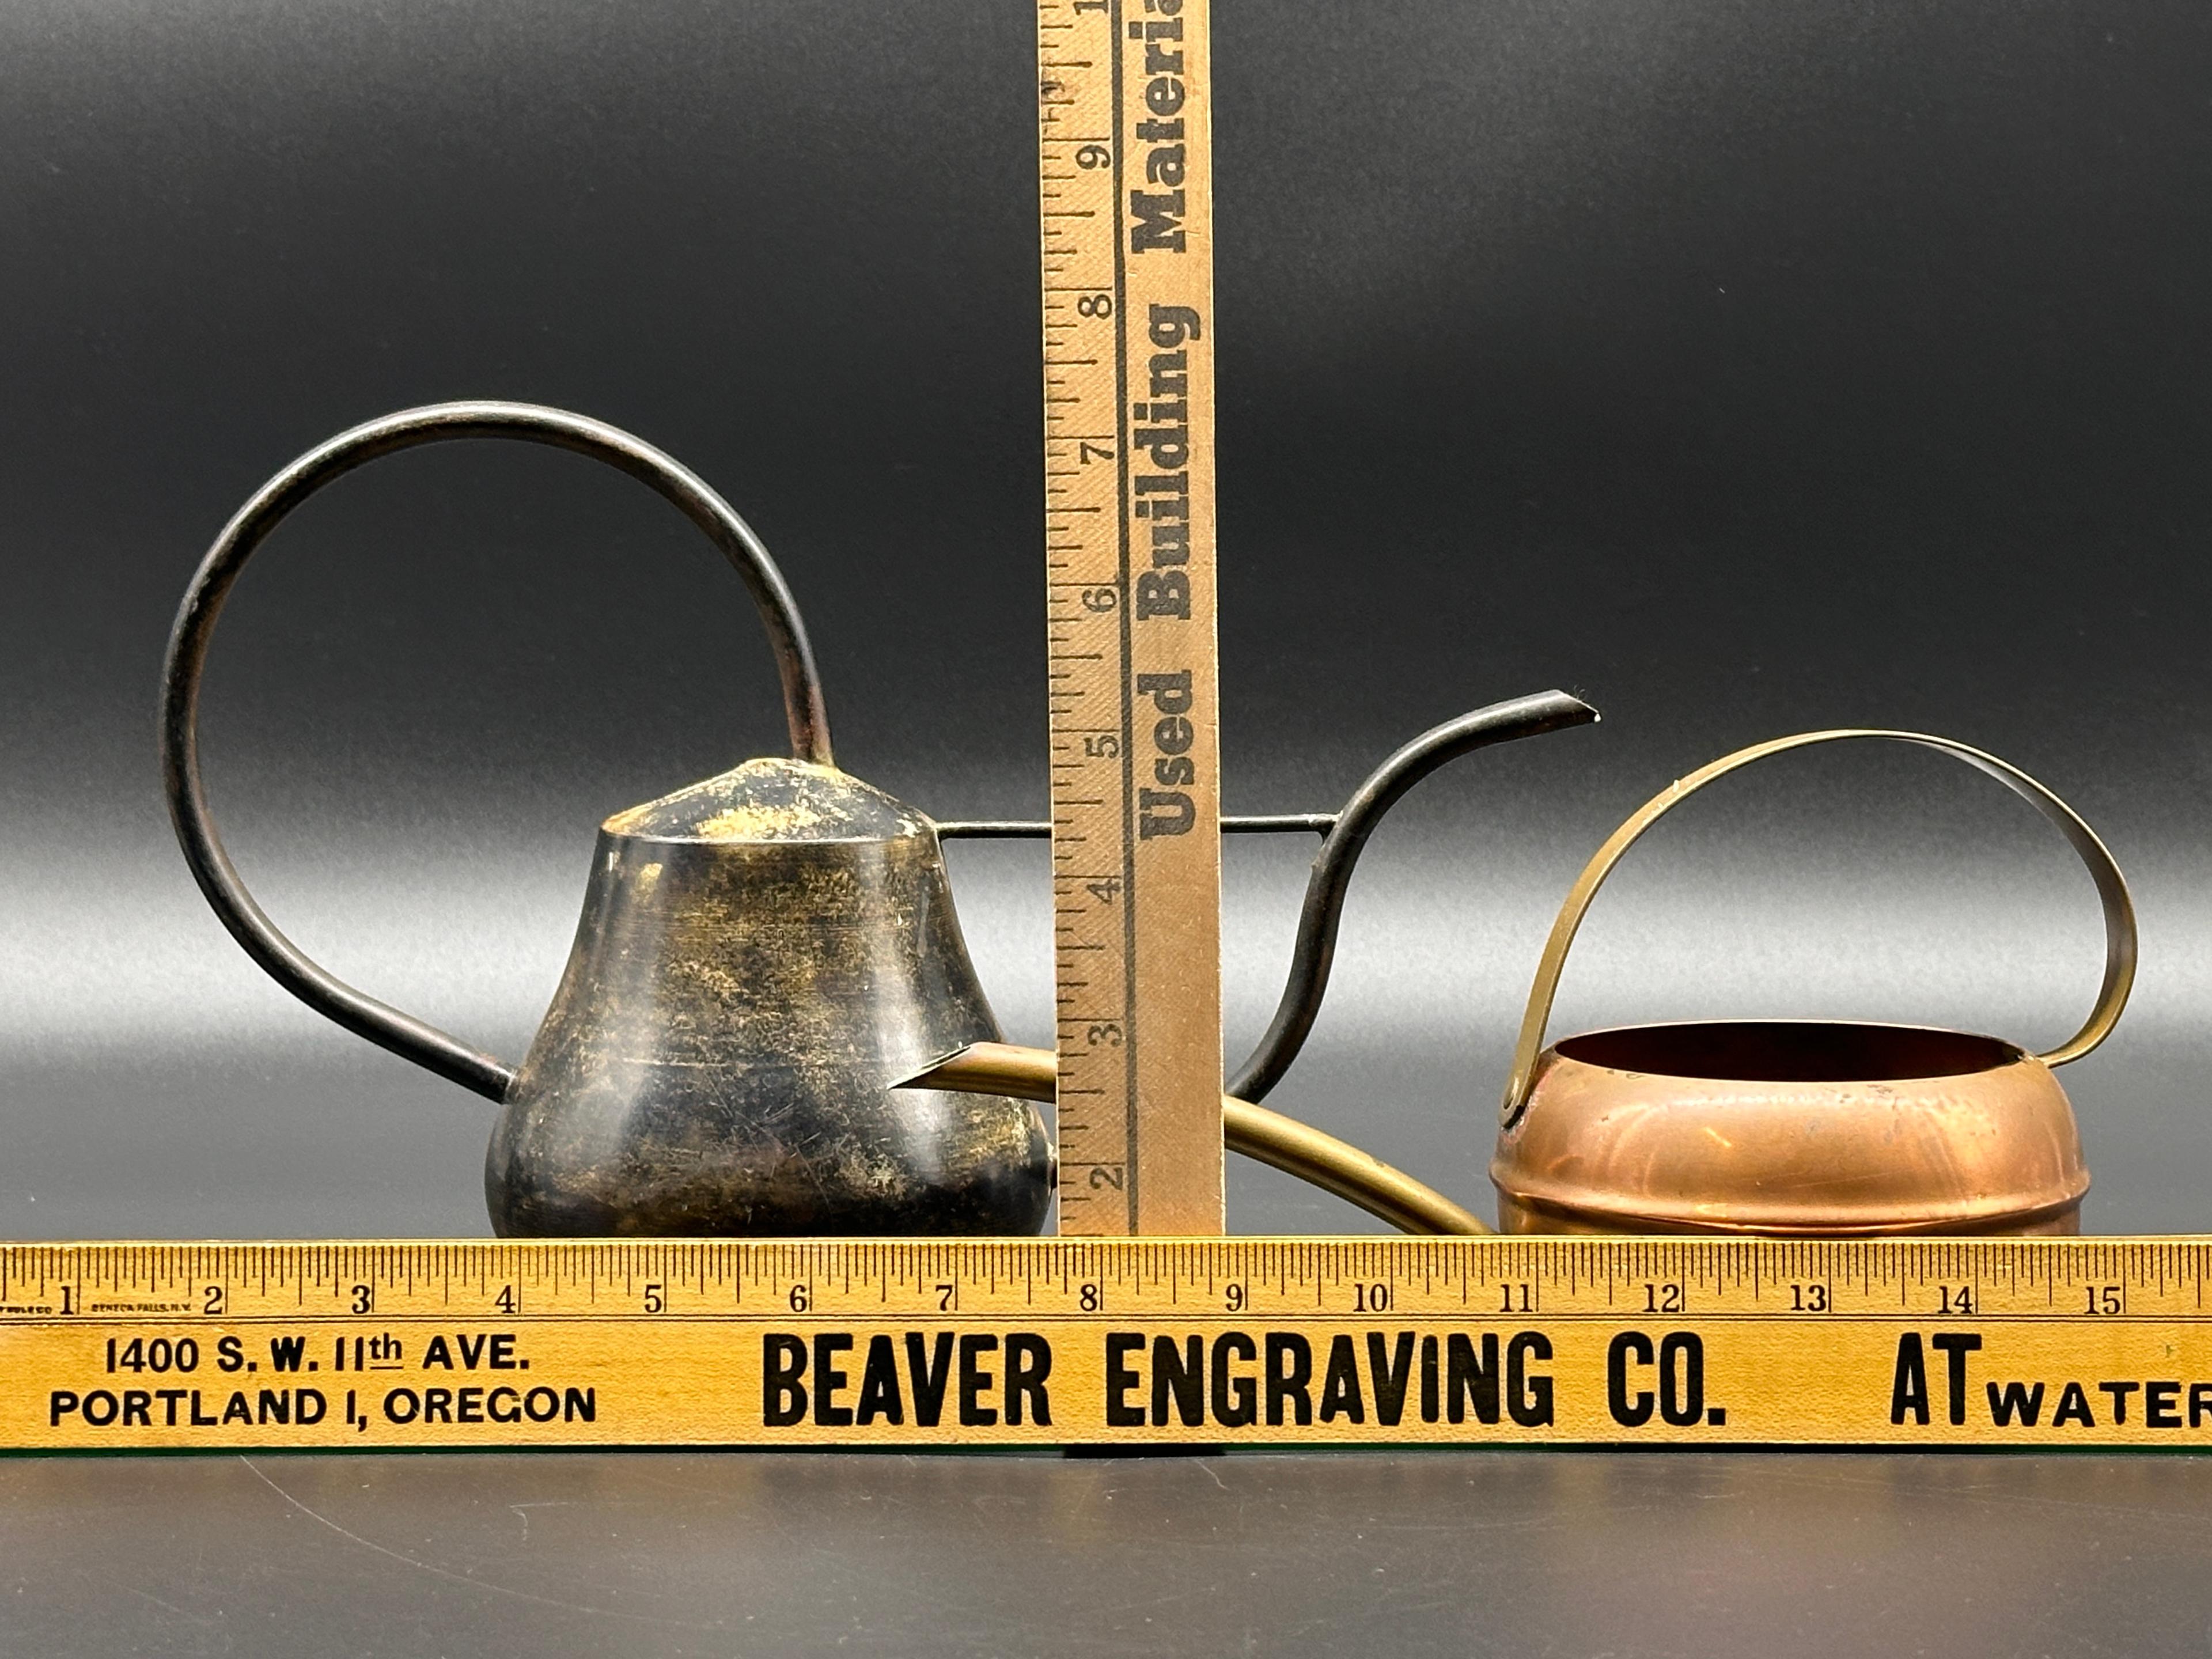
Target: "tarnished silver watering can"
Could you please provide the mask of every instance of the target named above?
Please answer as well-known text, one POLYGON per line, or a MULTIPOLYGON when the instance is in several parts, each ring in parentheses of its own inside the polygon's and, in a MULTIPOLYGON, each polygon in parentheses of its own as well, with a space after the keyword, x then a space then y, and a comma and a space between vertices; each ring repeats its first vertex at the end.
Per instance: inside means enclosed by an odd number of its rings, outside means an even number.
MULTIPOLYGON (((780 572, 747 524, 705 483, 665 453, 614 428, 556 409, 489 402, 439 404, 370 421, 307 453, 263 486, 224 528, 197 571, 174 623, 166 667, 161 737, 165 789, 185 860, 216 913, 251 957, 285 988, 338 1024, 500 1103, 483 1171, 490 1219, 501 1235, 1029 1233, 1043 1225, 1054 1188, 1053 1148, 1026 1088, 999 1091, 896 1086, 948 1052, 997 1044, 1000 1034, 964 946, 940 849, 939 824, 834 766, 818 678, 802 622, 780 572), (756 761, 607 819, 600 829, 574 944, 554 1001, 520 1066, 507 1064, 339 981, 286 939, 250 896, 216 836, 200 775, 196 720, 202 673, 220 609, 250 556, 286 516, 322 485, 380 457, 438 441, 492 438, 528 441, 580 453, 631 474, 672 503, 723 551, 750 588, 776 654, 793 756, 756 761)), ((1270 1085, 1289 1062, 1316 1012, 1352 863, 1382 813, 1422 775, 1471 749, 1595 720, 1577 699, 1553 692, 1481 710, 1437 728, 1391 757, 1340 814, 1228 821, 1226 829, 1324 830, 1283 1012, 1245 1072, 1270 1085)), ((1304 1127, 1267 1115, 1229 1123, 1229 1143, 1322 1180, 1339 1151, 1359 1176, 1383 1167, 1304 1127)), ((941 826, 946 835, 1042 834, 1045 825, 975 823, 941 826)))

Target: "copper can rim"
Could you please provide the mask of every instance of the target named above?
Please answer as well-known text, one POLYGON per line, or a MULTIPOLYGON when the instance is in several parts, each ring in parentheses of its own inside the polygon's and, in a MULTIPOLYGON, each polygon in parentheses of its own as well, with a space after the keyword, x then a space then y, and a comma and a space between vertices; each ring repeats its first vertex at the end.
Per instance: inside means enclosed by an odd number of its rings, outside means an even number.
POLYGON ((1721 1086, 1767 1083, 1893 1085, 1928 1082, 1998 1070, 2026 1060, 2042 1064, 2038 1055, 2017 1043, 1989 1034, 1921 1023, 1781 1016, 1650 1021, 1596 1028, 1571 1034, 1552 1043, 1540 1059, 1547 1064, 1561 1057, 1577 1065, 1626 1077, 1663 1077, 1721 1086), (1709 1071, 1613 1065, 1575 1051, 1614 1039, 1678 1035, 1723 1035, 1737 1030, 1798 1036, 1814 1033, 1887 1039, 1899 1036, 1933 1040, 1937 1045, 1979 1049, 1990 1063, 1924 1069, 1887 1069, 1850 1074, 1790 1077, 1761 1076, 1740 1071, 1709 1071))

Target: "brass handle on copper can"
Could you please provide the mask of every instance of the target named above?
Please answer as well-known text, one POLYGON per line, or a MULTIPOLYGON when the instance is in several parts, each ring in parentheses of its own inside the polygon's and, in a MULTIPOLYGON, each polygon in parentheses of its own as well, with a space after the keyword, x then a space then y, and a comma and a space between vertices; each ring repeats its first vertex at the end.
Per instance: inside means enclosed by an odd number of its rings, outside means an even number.
POLYGON ((1843 728, 1799 733, 1750 746, 1721 757, 1674 783, 1633 813, 1594 854, 1573 884, 1553 924, 1532 984, 1501 1109, 1501 1122, 1510 1128, 1527 1109, 1558 984, 1566 957, 1589 906, 1620 859, 1655 823, 1684 799, 1725 775, 1776 753, 1834 741, 1873 738, 1918 745, 1958 758, 1996 779, 2034 806, 2059 830, 2087 867, 2101 902, 2106 938, 2105 974, 2094 1006, 2082 1026, 2065 1042, 2037 1057, 2052 1067, 2087 1055, 2106 1038, 2120 1016, 2132 986, 2136 963, 2136 929, 2132 903, 2124 878, 2107 848, 2085 821, 2046 787, 2007 762, 1969 745, 1930 734, 1884 729, 1843 728))

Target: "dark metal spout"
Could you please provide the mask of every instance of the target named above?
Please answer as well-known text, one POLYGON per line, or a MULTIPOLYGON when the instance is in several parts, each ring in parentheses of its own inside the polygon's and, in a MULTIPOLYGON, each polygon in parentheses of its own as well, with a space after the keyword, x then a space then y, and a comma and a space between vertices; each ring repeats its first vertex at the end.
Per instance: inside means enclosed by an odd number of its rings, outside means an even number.
POLYGON ((1413 739, 1386 759, 1358 789, 1338 816, 1314 862, 1300 918, 1290 973, 1274 1018, 1253 1054, 1226 1085, 1227 1094, 1256 1103, 1279 1083, 1300 1051, 1317 1017, 1328 981, 1340 918, 1352 872, 1370 836, 1389 810, 1421 780, 1455 758, 1480 748, 1599 721, 1599 712, 1567 693, 1554 690, 1486 706, 1433 728, 1413 739))
MULTIPOLYGON (((1301 1048, 1317 1016, 1329 978, 1339 924, 1352 872, 1370 835, 1389 810, 1419 781, 1449 762, 1477 749, 1599 721, 1599 712, 1570 694, 1557 690, 1486 706, 1431 729, 1394 752, 1369 776, 1340 812, 1226 816, 1219 821, 1223 833, 1316 832, 1326 837, 1310 876, 1286 984, 1273 1020, 1254 1053, 1225 1086, 1229 1095, 1255 1103, 1279 1082, 1301 1048)), ((939 837, 983 839, 1047 838, 1052 827, 1047 821, 963 820, 938 823, 939 837)))

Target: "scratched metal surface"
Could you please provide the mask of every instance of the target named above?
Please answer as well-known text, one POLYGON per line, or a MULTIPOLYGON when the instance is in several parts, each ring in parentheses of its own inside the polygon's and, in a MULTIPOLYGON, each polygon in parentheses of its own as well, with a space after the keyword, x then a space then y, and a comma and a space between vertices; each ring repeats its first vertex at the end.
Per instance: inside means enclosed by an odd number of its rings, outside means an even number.
POLYGON ((424 1656, 474 1654, 968 1656, 1026 1653, 1587 1656, 2202 1654, 2212 1613, 2202 1565, 2212 1546, 2212 1462, 2179 1459, 1498 1455, 1075 1461, 1027 1457, 541 1455, 16 1462, 0 1467, 0 1646, 11 1654, 424 1656))

